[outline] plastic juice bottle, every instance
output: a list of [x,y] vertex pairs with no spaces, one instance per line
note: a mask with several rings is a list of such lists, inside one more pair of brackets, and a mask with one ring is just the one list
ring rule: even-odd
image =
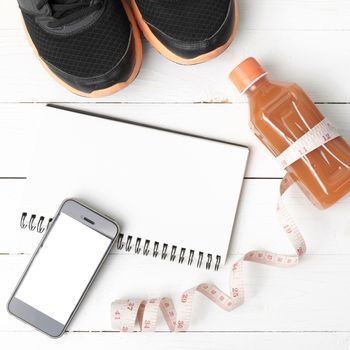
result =
[[[271,81],[266,78],[266,72],[254,58],[248,58],[235,68],[231,73],[230,78],[240,92],[247,95],[250,107],[250,126],[256,135],[274,155],[278,156],[293,143],[325,118],[303,90],[296,84]],[[289,175],[298,184],[309,199],[318,207],[322,209],[329,207],[350,192],[350,147],[342,137],[337,137],[298,160],[286,168]]]

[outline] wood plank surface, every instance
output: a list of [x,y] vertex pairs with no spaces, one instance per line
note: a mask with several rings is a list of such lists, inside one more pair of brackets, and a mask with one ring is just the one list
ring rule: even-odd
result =
[[[144,41],[144,60],[139,76],[129,88],[113,96],[97,100],[87,100],[68,93],[50,78],[33,55],[23,33],[19,9],[15,0],[0,1],[0,220],[0,273],[2,277],[0,292],[0,332],[1,346],[7,349],[93,349],[103,347],[129,349],[261,349],[350,350],[350,278],[350,195],[344,198],[328,211],[319,211],[310,204],[296,187],[288,191],[284,199],[291,213],[298,223],[307,242],[308,252],[298,267],[284,270],[251,264],[245,264],[246,303],[232,313],[224,313],[200,295],[196,300],[193,323],[189,334],[169,334],[161,321],[157,334],[121,334],[110,331],[109,304],[114,298],[171,296],[177,302],[181,292],[197,283],[210,280],[227,292],[229,265],[249,249],[264,248],[284,253],[292,253],[291,247],[281,231],[275,213],[279,182],[283,174],[273,159],[248,128],[248,108],[245,98],[238,94],[227,78],[231,69],[247,56],[255,55],[269,71],[272,79],[296,82],[301,85],[344,136],[350,142],[350,91],[348,87],[350,52],[350,1],[343,0],[240,0],[240,28],[234,42],[222,56],[208,63],[192,67],[182,67],[166,60]],[[16,283],[41,237],[38,233],[19,229],[21,194],[27,183],[28,167],[47,163],[50,156],[46,150],[32,158],[31,151],[38,136],[35,132],[38,112],[46,102],[61,102],[70,106],[121,118],[248,145],[251,153],[239,209],[229,250],[228,264],[217,273],[199,270],[113,250],[70,328],[69,335],[57,341],[47,338],[6,314],[5,305]]]
[[[283,253],[293,253],[290,245],[282,231],[276,215],[276,206],[280,180],[245,180],[239,208],[235,222],[229,253],[234,254],[243,254],[249,250],[260,248],[268,249]],[[297,187],[293,187],[284,197],[285,204],[299,226],[308,244],[310,254],[338,254],[342,255],[350,254],[350,219],[348,215],[350,204],[350,194],[344,198],[331,208],[325,211],[321,211],[312,206]],[[0,231],[0,253],[4,254],[8,253],[15,254],[22,253],[29,254],[33,252],[41,237],[36,231],[32,231],[20,229],[19,224],[21,213],[21,196],[26,184],[26,180],[4,180],[0,181],[0,213],[4,219]],[[113,253],[126,254],[115,249],[114,249]],[[215,232],[212,237],[207,237],[214,240]],[[41,213],[30,213],[40,216]]]
[[[279,167],[272,156],[254,135],[248,126],[249,118],[249,109],[247,104],[177,104],[170,106],[166,104],[105,104],[101,105],[91,104],[67,104],[67,106],[98,113],[105,115],[171,129],[246,145],[250,148],[250,157],[246,174],[247,178],[259,178],[282,177],[284,173]],[[42,104],[5,104],[1,106],[0,123],[0,148],[1,152],[0,177],[10,177],[27,176],[28,161],[34,162],[39,161],[44,162],[51,157],[47,150],[43,149],[41,154],[32,156],[30,151],[35,143],[35,138],[40,137],[36,135],[35,128],[38,123],[38,116],[44,114]],[[350,141],[350,105],[335,105],[323,104],[318,106],[323,114],[329,118],[345,138]]]
[[[350,332],[349,312],[350,302],[350,279],[344,277],[350,274],[350,255],[308,255],[298,267],[290,269],[280,269],[248,263],[245,266],[246,303],[230,313],[221,310],[202,295],[198,295],[195,300],[191,332],[223,331],[227,332],[246,331],[305,331],[312,332],[317,331]],[[214,283],[227,292],[230,266],[239,256],[231,256],[226,267],[219,272],[210,272],[183,267],[177,264],[159,262],[139,256],[126,256],[111,255],[107,260],[69,329],[83,331],[89,330],[106,331],[112,330],[110,323],[110,303],[116,299],[172,297],[176,306],[180,302],[179,298],[184,291],[198,284],[206,282]],[[0,256],[0,269],[2,278],[6,281],[0,291],[0,303],[4,306],[29,259],[29,255]],[[20,322],[5,312],[0,312],[0,331],[21,330],[30,330],[30,327]],[[168,330],[163,320],[159,322],[158,330],[163,331]]]
[[69,335],[58,340],[49,339],[38,333],[32,332],[2,332],[1,335],[2,342],[8,345],[8,349],[18,349],[24,347],[29,350],[45,350],[49,349],[70,350],[83,347],[87,350],[93,350],[104,347],[114,349],[136,349],[151,350],[158,349],[177,350],[181,349],[188,350],[210,350],[214,349],[231,350],[239,346],[239,350],[250,350],[254,349],[258,346],[259,350],[272,350],[276,344],[281,344],[285,350],[308,350],[312,349],[323,350],[348,350],[350,339],[349,334],[339,333],[277,333],[273,332],[261,333],[248,332],[222,333],[211,333],[171,334],[166,333],[146,334],[84,333],[70,333]]
[[[233,44],[220,57],[201,65],[186,67],[170,62],[145,43],[143,64],[137,79],[126,89],[114,95],[105,98],[88,100],[98,102],[176,103],[203,102],[240,102],[244,101],[228,79],[229,72],[245,58],[254,55],[270,73],[270,77],[277,80],[296,82],[304,88],[314,101],[338,103],[350,102],[350,92],[347,86],[347,79],[342,78],[350,59],[350,50],[344,49],[342,44],[350,41],[350,31],[293,31],[289,30],[277,31],[240,30]],[[0,102],[82,102],[86,99],[73,95],[60,86],[47,74],[33,54],[21,29],[0,31],[0,74],[3,87]],[[319,59],[326,55],[327,59]]]

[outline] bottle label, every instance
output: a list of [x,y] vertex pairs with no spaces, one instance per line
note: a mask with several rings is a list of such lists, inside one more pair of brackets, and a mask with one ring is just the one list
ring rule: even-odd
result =
[[284,169],[316,149],[334,139],[340,136],[337,130],[331,124],[327,119],[324,119],[300,138],[289,146],[289,147],[276,158],[281,167]]

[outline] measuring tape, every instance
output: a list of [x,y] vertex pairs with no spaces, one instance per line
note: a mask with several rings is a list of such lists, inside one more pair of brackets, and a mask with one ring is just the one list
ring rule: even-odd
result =
[[[245,261],[285,268],[293,267],[297,265],[301,256],[306,253],[306,245],[298,227],[286,208],[282,200],[283,195],[294,182],[287,173],[280,185],[280,195],[277,206],[277,214],[285,234],[295,250],[295,255],[284,255],[262,250],[255,250],[247,253],[231,267],[229,286],[230,290],[228,295],[213,284],[204,283],[187,290],[181,295],[178,310],[175,309],[174,304],[170,298],[161,298],[146,300],[134,299],[114,301],[111,305],[111,320],[112,328],[122,332],[132,332],[137,331],[150,332],[155,331],[160,310],[168,326],[170,331],[177,332],[185,331],[189,328],[192,317],[193,307],[193,301],[196,293],[201,293],[225,311],[231,311],[244,303],[244,293],[243,266]],[[327,120],[323,120],[299,139],[293,143],[276,159],[284,169],[296,161],[316,149],[339,136],[338,132]]]
[[324,119],[303,136],[293,143],[283,152],[276,158],[277,161],[283,169],[285,169],[299,159],[305,156],[309,153],[313,151],[326,143],[340,136],[337,130],[332,126],[328,120]]

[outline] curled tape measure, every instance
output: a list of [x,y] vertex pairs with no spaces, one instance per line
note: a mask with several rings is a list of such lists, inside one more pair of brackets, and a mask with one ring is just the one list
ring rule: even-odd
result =
[[[251,251],[247,253],[233,265],[230,273],[229,294],[225,293],[213,284],[204,283],[187,290],[181,295],[178,310],[175,310],[174,304],[170,298],[162,298],[146,300],[135,299],[114,301],[111,305],[111,318],[112,328],[122,332],[145,331],[155,331],[158,317],[161,312],[170,330],[174,332],[185,331],[189,328],[193,310],[193,301],[196,293],[201,293],[225,311],[231,311],[244,303],[243,263],[247,261],[284,268],[293,267],[297,265],[301,256],[306,253],[306,244],[296,224],[288,212],[282,200],[283,195],[293,182],[287,173],[280,185],[280,195],[277,207],[277,214],[285,234],[295,250],[295,255],[284,255],[262,250]],[[277,159],[280,165],[285,168],[304,156],[335,138],[340,136],[335,129],[327,120],[323,120],[284,151]]]

